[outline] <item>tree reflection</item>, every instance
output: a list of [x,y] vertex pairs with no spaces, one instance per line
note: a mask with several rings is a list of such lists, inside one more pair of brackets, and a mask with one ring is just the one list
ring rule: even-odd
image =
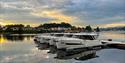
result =
[[20,35],[6,35],[0,36],[9,41],[24,41],[26,38],[26,40],[30,40],[35,36],[29,35],[24,35],[18,34]]

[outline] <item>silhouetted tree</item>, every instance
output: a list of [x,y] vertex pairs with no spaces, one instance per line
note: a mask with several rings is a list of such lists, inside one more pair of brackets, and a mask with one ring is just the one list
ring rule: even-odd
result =
[[62,22],[63,23],[46,23],[42,25],[38,26],[41,27],[42,27],[46,29],[55,27],[59,27],[68,28],[73,26],[71,24]]
[[[19,34],[23,33],[23,29],[21,29],[25,26],[22,24],[16,24],[12,25],[6,25],[7,29],[4,31],[11,33],[19,33]],[[13,28],[16,28],[16,30],[13,30]]]
[[88,26],[86,26],[85,31],[88,32],[92,32],[93,31],[90,25]]
[[98,26],[95,30],[96,32],[100,32],[100,28]]
[[60,24],[60,27],[68,28],[73,26],[72,25],[68,23],[63,22]]
[[6,25],[7,28],[18,27],[24,27],[24,25],[22,24],[13,24],[15,25],[11,24],[13,25]]

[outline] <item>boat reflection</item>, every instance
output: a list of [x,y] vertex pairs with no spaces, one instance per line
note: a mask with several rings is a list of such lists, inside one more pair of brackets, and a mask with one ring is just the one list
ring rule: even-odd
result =
[[98,57],[96,55],[96,51],[98,50],[94,50],[84,51],[77,52],[73,51],[75,52],[70,51],[58,50],[57,55],[55,58],[60,59],[71,59],[82,60],[86,60],[94,58]]
[[41,50],[49,50],[49,52],[47,53],[56,54],[56,57],[53,58],[58,59],[66,59],[64,60],[69,59],[82,60],[86,60],[94,58],[98,57],[96,55],[96,51],[101,50],[99,49],[95,50],[97,49],[93,50],[88,50],[82,49],[70,50],[66,51],[68,50],[60,50],[53,46],[49,46],[48,44],[44,44],[38,43],[36,44],[38,49]]
[[36,47],[40,50],[48,50],[50,46],[47,44],[42,44],[38,42],[34,42],[36,43]]
[[51,46],[45,43],[46,44],[41,43],[43,44],[36,42],[34,43],[36,43],[36,47],[40,50],[49,50],[48,54],[49,53],[54,54],[57,52],[57,48],[55,46]]
[[99,57],[96,55],[96,52],[104,49],[110,49],[114,48],[112,49],[116,48],[121,49],[117,47],[112,45],[109,45],[105,47],[97,48],[96,47],[92,49],[88,49],[82,48],[77,49],[65,50],[60,49],[62,50],[60,50],[53,46],[49,46],[48,44],[43,44],[39,43],[39,45],[37,42],[37,46],[39,50],[49,50],[49,52],[47,53],[55,54],[57,55],[53,58],[58,59],[64,60],[73,59],[83,61],[95,58]]
[[56,54],[58,50],[57,49],[55,46],[50,46],[49,48],[49,52],[47,53]]
[[97,53],[91,53],[93,54],[88,54],[88,55],[75,58],[77,60],[83,60],[81,61],[86,60],[95,58],[99,57],[95,54]]

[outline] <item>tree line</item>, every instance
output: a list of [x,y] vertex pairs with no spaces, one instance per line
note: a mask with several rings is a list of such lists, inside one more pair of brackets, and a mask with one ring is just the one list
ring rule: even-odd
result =
[[42,24],[38,27],[42,27],[47,29],[50,28],[58,27],[67,28],[71,28],[72,26],[72,25],[68,23],[63,22],[61,23],[48,23]]
[[[3,27],[7,29],[4,30],[4,29],[0,27],[0,32],[7,33],[44,33],[48,32],[46,33],[51,32],[64,32],[64,30],[59,30],[61,31],[55,30],[51,30],[51,28],[59,28],[57,27],[64,28],[70,28],[72,30],[84,29],[84,32],[93,32],[94,31],[99,32],[100,30],[98,26],[96,29],[94,29],[89,25],[84,28],[85,27],[77,27],[72,25],[68,23],[63,22],[61,23],[45,23],[40,25],[36,27],[30,27],[30,25],[28,26],[26,26],[22,24],[16,24],[10,25],[6,25]],[[15,30],[13,30],[13,28],[18,28]],[[28,28],[28,30],[23,30],[26,28]]]

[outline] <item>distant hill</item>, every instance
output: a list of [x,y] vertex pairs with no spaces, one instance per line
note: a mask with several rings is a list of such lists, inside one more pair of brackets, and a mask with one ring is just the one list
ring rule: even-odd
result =
[[112,27],[104,28],[100,28],[101,31],[125,31],[125,26],[121,27]]

